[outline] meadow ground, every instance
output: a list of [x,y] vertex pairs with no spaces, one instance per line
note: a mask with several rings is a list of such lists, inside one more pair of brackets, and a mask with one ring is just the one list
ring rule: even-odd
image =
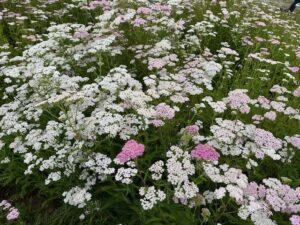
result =
[[288,6],[290,2],[231,0],[158,0],[153,3],[143,0],[0,0],[0,224],[31,225],[200,225],[300,225],[300,23],[299,8],[293,14],[280,12],[278,5]]

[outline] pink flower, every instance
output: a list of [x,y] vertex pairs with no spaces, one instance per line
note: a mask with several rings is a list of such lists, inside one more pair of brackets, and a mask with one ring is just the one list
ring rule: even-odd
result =
[[133,25],[138,27],[143,26],[146,22],[147,21],[141,18],[137,18],[132,22],[133,24]]
[[199,144],[194,148],[196,149],[192,150],[191,155],[193,158],[200,159],[208,161],[217,161],[219,159],[220,155],[212,146],[205,144]]
[[278,150],[282,147],[282,144],[280,140],[274,137],[272,133],[268,131],[258,128],[255,131],[255,137],[254,139],[257,144],[262,147],[271,149]]
[[294,137],[296,136],[290,138],[290,142],[292,145],[300,150],[300,138],[298,137]]
[[156,127],[160,127],[164,125],[165,123],[161,120],[156,120],[158,119],[154,120],[153,119],[152,124]]
[[198,133],[199,129],[200,128],[196,125],[190,125],[186,127],[185,130],[187,133],[187,134],[192,135],[194,135]]
[[78,31],[76,32],[75,32],[73,36],[75,37],[73,38],[85,38],[89,36],[89,33],[85,31]]
[[280,43],[281,42],[276,39],[270,39],[271,44],[277,45],[280,44]]
[[163,4],[165,5],[158,3],[154,3],[156,4],[151,4],[150,8],[151,6],[151,10],[152,9],[156,11],[164,12],[166,15],[169,15],[171,11],[172,10],[171,5]]
[[8,209],[12,206],[11,205],[7,200],[2,200],[0,203],[0,207],[2,207],[4,209]]
[[140,7],[137,9],[137,13],[148,14],[150,14],[152,11],[152,9],[145,7]]
[[297,73],[299,71],[299,67],[289,67],[289,70],[294,73]]
[[276,112],[272,111],[268,112],[267,111],[264,115],[264,117],[270,120],[274,121],[275,120],[277,115],[276,116]]
[[298,215],[295,215],[291,216],[289,220],[290,220],[292,225],[300,225],[300,217]]
[[257,26],[265,27],[267,25],[263,22],[261,21],[257,21],[255,22]]
[[269,55],[271,53],[269,53],[267,48],[262,48],[260,49],[261,53],[261,54],[265,55]]
[[270,92],[281,94],[286,93],[288,90],[284,87],[278,85],[274,85],[270,90]]
[[109,2],[106,0],[100,0],[102,1],[97,0],[95,1],[90,2],[89,7],[86,8],[93,10],[100,6],[104,8],[103,9],[107,10],[108,8],[109,10]]
[[128,140],[123,147],[122,150],[116,157],[121,163],[124,163],[130,160],[130,159],[134,159],[138,157],[139,156],[143,155],[144,151],[145,148],[143,144],[140,144],[134,140]]
[[227,96],[227,100],[231,108],[232,107],[234,109],[240,109],[238,110],[242,113],[249,113],[250,111],[250,107],[246,104],[250,103],[251,100],[247,94],[244,93],[247,91],[240,89],[238,89],[230,92],[228,98]]
[[246,45],[252,46],[253,44],[252,39],[251,41],[251,37],[247,36],[245,37],[243,37],[243,43]]
[[149,65],[148,67],[151,71],[154,67],[154,69],[160,69],[164,67],[167,63],[164,59],[158,58],[150,58],[149,61]]
[[229,94],[228,100],[231,107],[236,108],[240,107],[241,106],[250,102],[250,99],[248,95],[244,93],[246,91],[242,90],[233,90],[235,91],[231,91]]
[[168,105],[164,103],[162,103],[158,104],[155,108],[155,115],[157,118],[168,119],[172,119],[175,115],[175,110],[173,109]]
[[244,191],[245,196],[251,196],[257,198],[255,199],[259,198],[262,198],[266,196],[266,190],[265,186],[261,185],[259,185],[255,182],[251,182],[247,185],[248,186],[243,189]]
[[18,218],[19,214],[19,213],[18,209],[14,208],[11,208],[8,214],[7,215],[7,220],[14,220]]
[[294,90],[293,95],[296,97],[300,97],[300,87],[298,87],[298,88]]
[[257,37],[259,36],[255,37],[256,41],[261,42],[265,41],[265,39],[261,37]]

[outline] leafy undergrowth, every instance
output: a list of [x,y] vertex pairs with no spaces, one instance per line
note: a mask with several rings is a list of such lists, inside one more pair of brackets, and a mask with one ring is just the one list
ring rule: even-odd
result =
[[87,1],[75,0],[28,0],[24,1],[2,0],[0,4],[0,168],[0,224],[30,224],[56,225],[61,224],[146,225],[155,224],[194,225],[202,224],[215,225],[238,224],[243,225],[300,224],[300,72],[299,67],[300,55],[298,15],[281,13],[278,8],[256,1],[219,1],[175,0],[150,2],[142,0]]

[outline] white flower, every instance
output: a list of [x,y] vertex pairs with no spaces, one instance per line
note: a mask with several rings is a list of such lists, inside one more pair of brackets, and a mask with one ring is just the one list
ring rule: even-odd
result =
[[83,208],[86,204],[86,202],[91,200],[91,195],[85,188],[81,188],[77,186],[75,187],[74,187],[67,192],[64,192],[63,195],[65,198],[64,197],[64,202],[74,206],[76,206],[79,208]]
[[164,192],[160,190],[156,190],[154,186],[149,186],[151,187],[141,187],[139,190],[139,195],[144,197],[141,200],[140,198],[141,204],[144,210],[148,210],[153,208],[158,202],[162,202],[166,197],[165,193]]
[[133,182],[132,178],[137,175],[138,171],[136,168],[126,168],[122,167],[118,169],[116,174],[115,177],[116,181],[119,181],[125,184],[131,184]]
[[162,175],[164,171],[163,165],[164,167],[164,163],[161,159],[160,161],[158,161],[153,164],[152,165],[148,170],[152,172],[151,176],[153,180],[160,180],[162,177]]

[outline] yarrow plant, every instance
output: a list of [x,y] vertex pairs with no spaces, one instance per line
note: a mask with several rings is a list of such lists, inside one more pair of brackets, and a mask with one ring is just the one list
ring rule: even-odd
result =
[[219,159],[220,155],[212,146],[200,144],[196,146],[194,150],[192,150],[191,155],[194,158],[207,161],[217,161]]
[[116,156],[116,158],[120,163],[124,163],[128,161],[129,160],[134,159],[138,157],[143,155],[144,151],[145,148],[143,144],[140,144],[138,143],[134,140],[128,140],[123,147],[121,152]]
[[18,219],[19,215],[20,214],[18,209],[12,206],[11,203],[10,203],[6,200],[2,200],[0,203],[0,209],[1,207],[2,211],[6,211],[6,220],[9,221]]
[[299,67],[300,59],[299,24],[293,19],[287,18],[275,7],[260,1],[230,0],[158,0],[154,2],[146,0],[97,0],[93,1],[79,0],[16,1],[0,0],[0,196],[16,203],[18,210],[5,200],[0,203],[0,223],[57,225],[62,224],[141,224],[220,225],[224,224],[285,225],[300,225],[300,199],[299,174],[300,140],[300,90]]

